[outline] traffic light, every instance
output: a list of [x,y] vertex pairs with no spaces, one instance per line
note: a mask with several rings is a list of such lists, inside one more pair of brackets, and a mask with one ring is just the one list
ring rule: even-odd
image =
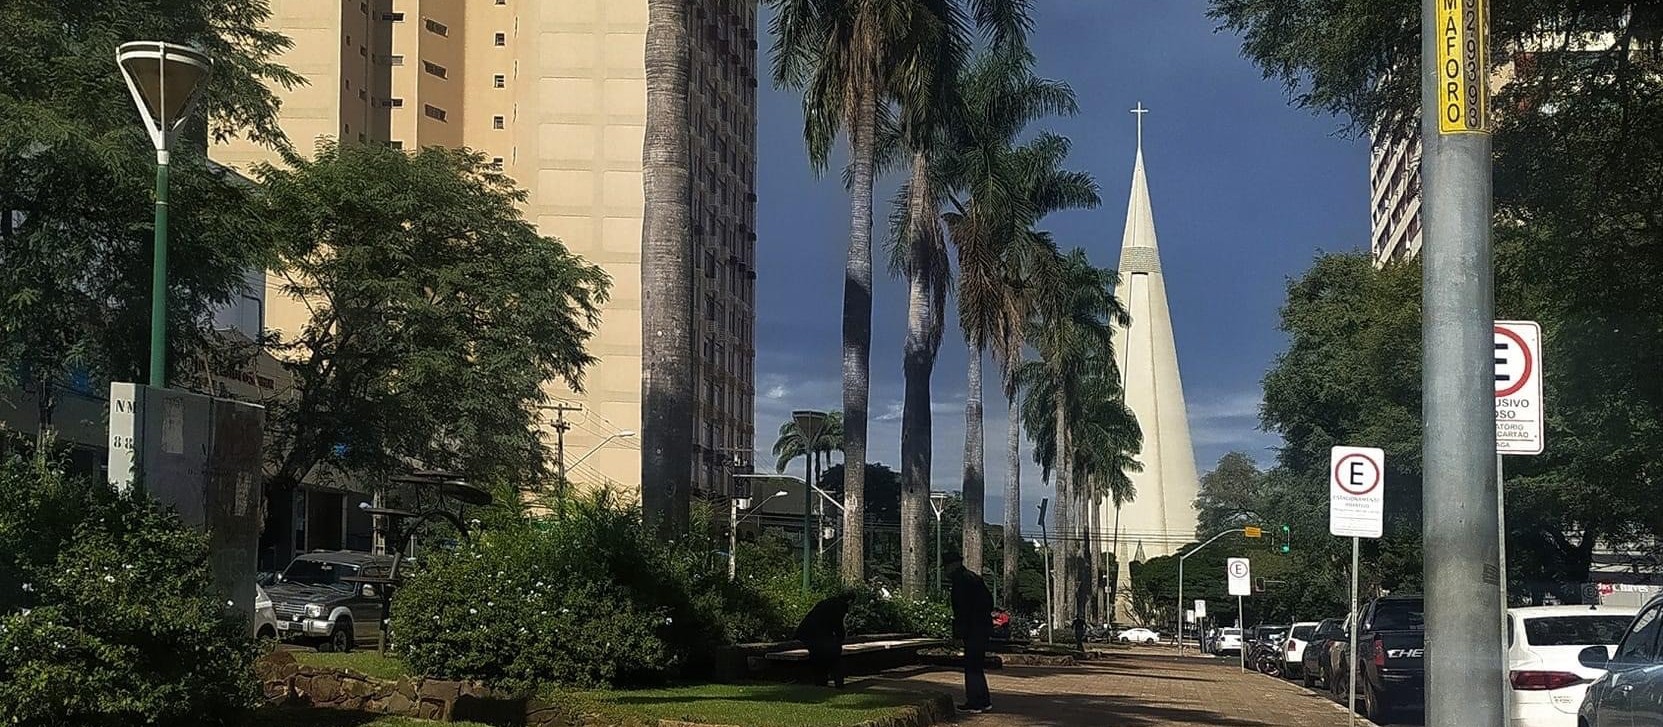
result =
[[1289,525],[1283,524],[1279,530],[1280,533],[1278,549],[1281,554],[1288,554],[1291,550],[1291,531]]
[[1254,593],[1264,593],[1266,590],[1266,578],[1261,576],[1262,577],[1255,577],[1253,581],[1252,587]]

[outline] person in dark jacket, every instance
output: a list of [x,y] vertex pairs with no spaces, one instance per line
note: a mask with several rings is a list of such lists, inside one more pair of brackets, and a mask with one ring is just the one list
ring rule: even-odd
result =
[[817,686],[824,686],[830,681],[840,690],[844,685],[844,678],[841,667],[841,650],[846,637],[845,620],[850,602],[848,596],[840,594],[821,600],[807,613],[797,628],[795,638],[805,644],[809,654],[809,663]]
[[991,709],[991,699],[984,671],[986,654],[993,626],[994,605],[991,593],[980,575],[971,572],[963,566],[962,557],[954,556],[945,563],[949,567],[950,599],[953,616],[953,635],[964,643],[964,658],[966,703],[957,707],[963,711],[983,714]]
[[1072,625],[1076,641],[1077,651],[1086,652],[1085,643],[1087,628],[1087,623],[1083,617],[1078,617],[1072,621]]

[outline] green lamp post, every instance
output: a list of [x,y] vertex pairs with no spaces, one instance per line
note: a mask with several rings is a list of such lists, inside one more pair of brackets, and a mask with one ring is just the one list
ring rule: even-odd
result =
[[804,443],[805,466],[809,469],[804,481],[803,516],[802,566],[802,591],[805,595],[809,592],[811,580],[811,561],[812,555],[810,534],[813,526],[811,514],[815,484],[813,480],[813,462],[815,447],[819,436],[827,425],[828,415],[825,411],[811,410],[797,410],[792,413],[793,421]]
[[211,64],[207,56],[187,46],[155,41],[139,41],[122,44],[118,49],[117,62],[157,152],[149,371],[149,385],[154,388],[166,388],[168,170],[170,149],[178,131],[190,114],[197,100],[200,83],[208,74]]

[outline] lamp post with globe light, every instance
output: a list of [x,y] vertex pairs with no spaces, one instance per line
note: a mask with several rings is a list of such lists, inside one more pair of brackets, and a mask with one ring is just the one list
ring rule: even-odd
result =
[[803,505],[802,577],[802,592],[806,595],[810,588],[812,549],[811,551],[810,533],[813,527],[811,508],[813,501],[814,474],[813,467],[814,452],[819,436],[825,428],[828,418],[827,412],[816,410],[797,410],[792,413],[792,419],[803,441],[806,472]]
[[205,54],[185,46],[157,41],[139,41],[122,44],[118,49],[117,62],[157,153],[155,197],[149,375],[149,385],[154,388],[166,388],[167,258],[168,197],[170,150],[177,133],[197,103],[200,82],[208,75],[212,62]]

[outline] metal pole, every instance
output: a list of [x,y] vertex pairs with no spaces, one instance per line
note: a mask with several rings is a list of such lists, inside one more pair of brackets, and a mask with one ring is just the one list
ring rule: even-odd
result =
[[1046,531],[1042,526],[1042,534],[1045,544],[1045,551],[1044,569],[1046,593],[1046,620],[1047,644],[1054,643],[1054,631],[1055,627],[1050,560],[1050,548]]
[[1239,654],[1240,660],[1240,671],[1245,674],[1245,666],[1248,647],[1247,645],[1245,619],[1244,600],[1242,596],[1238,595],[1238,629],[1241,633]]
[[942,589],[942,572],[943,568],[942,555],[942,526],[941,513],[938,509],[935,513],[936,526],[935,531],[936,538],[935,549],[935,588],[938,594]]
[[1495,534],[1499,523],[1494,488],[1494,310],[1492,246],[1492,146],[1488,128],[1487,0],[1423,0],[1422,126],[1423,312],[1424,383],[1423,388],[1423,512],[1438,514],[1423,519],[1427,663],[1426,721],[1434,727],[1503,725],[1505,718],[1502,687],[1505,655],[1494,635],[1501,633],[1499,591],[1502,578]]
[[1179,562],[1177,592],[1177,618],[1179,622],[1177,654],[1183,656],[1184,646],[1184,640],[1182,632],[1183,610],[1183,583],[1184,567],[1185,557],[1180,557]]
[[803,531],[801,557],[802,563],[802,578],[801,589],[803,594],[807,595],[810,590],[810,573],[812,552],[810,536],[810,530],[812,526],[813,470],[812,456],[811,452],[805,452],[805,473],[807,477],[804,482],[803,514],[802,519]]
[[[1507,539],[1505,513],[1504,470],[1504,455],[1498,450],[1495,458],[1496,476],[1497,512],[1498,535],[1497,539],[1499,571],[1500,626],[1498,643],[1502,653],[1506,655],[1508,647],[1508,574],[1506,550]],[[1512,688],[1508,669],[1504,668],[1500,674],[1503,681],[1501,688],[1503,713],[1511,715]]]
[[1350,590],[1350,603],[1351,625],[1349,629],[1348,674],[1347,678],[1348,688],[1348,698],[1347,711],[1351,726],[1356,724],[1356,687],[1358,639],[1358,632],[1360,625],[1360,615],[1358,611],[1359,569],[1359,538],[1352,537],[1352,548]]
[[736,579],[736,559],[738,512],[738,499],[730,490],[730,532],[728,556],[728,577],[730,581]]
[[157,151],[157,165],[155,185],[154,227],[149,376],[149,386],[159,389],[166,387],[167,336],[168,258],[168,238],[169,150],[162,149]]

